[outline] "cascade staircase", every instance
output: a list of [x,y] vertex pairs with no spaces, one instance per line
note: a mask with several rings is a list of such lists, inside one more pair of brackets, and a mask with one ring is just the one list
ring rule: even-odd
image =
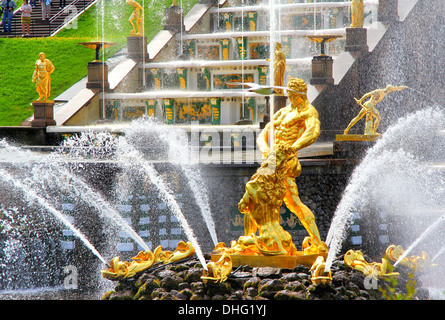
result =
[[[30,37],[46,37],[51,36],[58,32],[60,28],[80,13],[84,11],[98,0],[66,0],[66,7],[59,9],[59,0],[53,0],[50,7],[50,18],[44,21],[42,19],[42,7],[40,1],[36,0],[36,6],[32,8],[32,13],[30,29]],[[13,15],[11,33],[0,33],[0,37],[22,37],[21,16],[22,15],[18,7]],[[3,27],[1,27],[1,31],[3,31]],[[2,25],[1,20],[0,25]]]

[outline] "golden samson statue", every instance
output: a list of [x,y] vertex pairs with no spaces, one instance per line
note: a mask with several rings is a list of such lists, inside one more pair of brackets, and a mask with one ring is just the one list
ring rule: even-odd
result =
[[[274,256],[279,255],[294,256],[299,255],[291,236],[280,224],[280,209],[284,201],[289,210],[296,215],[309,234],[303,242],[303,251],[305,255],[324,253],[328,253],[328,247],[320,238],[314,215],[308,207],[301,202],[295,179],[301,172],[301,166],[298,157],[298,151],[310,145],[316,141],[320,133],[320,123],[317,110],[311,105],[306,96],[307,86],[303,80],[294,78],[289,81],[287,86],[290,104],[276,112],[273,117],[273,126],[268,123],[257,139],[258,146],[263,155],[263,161],[261,166],[246,185],[245,193],[238,206],[240,212],[244,214],[244,234],[236,241],[232,241],[231,248],[227,248],[221,243],[214,250],[218,252],[228,252],[239,255],[261,255]],[[272,132],[275,136],[270,140]]]

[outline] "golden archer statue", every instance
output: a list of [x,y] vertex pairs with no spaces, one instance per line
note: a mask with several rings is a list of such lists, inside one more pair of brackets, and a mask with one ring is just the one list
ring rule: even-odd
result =
[[[134,0],[126,0],[127,3],[133,6],[134,10],[129,19],[129,23],[130,23],[133,29],[131,32],[132,35],[141,36],[143,35],[143,20],[142,22],[143,9],[141,5]],[[137,31],[136,29],[134,21],[135,19],[136,21]]]
[[[377,89],[366,94],[361,97],[360,100],[354,99],[362,108],[357,116],[353,118],[347,127],[344,131],[344,134],[347,135],[349,130],[353,126],[361,119],[366,115],[364,135],[377,135],[377,129],[380,123],[381,117],[378,111],[375,107],[375,105],[385,98],[388,93],[395,91],[399,91],[408,87],[404,86],[396,86],[388,85],[383,89]],[[363,101],[369,98],[370,99],[364,102]]]
[[[290,234],[283,229],[279,222],[279,213],[283,200],[288,209],[296,215],[309,234],[303,243],[304,254],[315,254],[329,251],[326,244],[321,241],[314,215],[309,208],[302,203],[299,197],[295,178],[301,173],[301,166],[298,160],[298,151],[314,143],[320,134],[320,124],[317,111],[309,102],[306,95],[307,85],[303,80],[294,78],[288,82],[290,105],[276,112],[272,118],[275,136],[273,147],[269,145],[269,135],[271,131],[271,123],[267,124],[257,139],[258,148],[263,154],[264,159],[261,166],[246,185],[246,191],[238,206],[240,212],[244,214],[244,235],[239,238],[237,242],[232,241],[231,253],[247,255],[296,255],[296,249]],[[217,247],[215,251],[225,251],[225,248]]]
[[39,53],[39,60],[36,61],[35,66],[36,66],[33,74],[32,81],[36,83],[36,90],[39,95],[38,101],[42,99],[45,101],[47,101],[51,91],[51,74],[54,72],[55,68],[51,61],[47,59],[45,53]]

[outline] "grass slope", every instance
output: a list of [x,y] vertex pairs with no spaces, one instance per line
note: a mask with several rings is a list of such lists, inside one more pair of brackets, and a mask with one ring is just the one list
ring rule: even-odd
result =
[[[131,26],[128,21],[133,9],[123,0],[102,0],[78,18],[76,22],[68,29],[64,29],[55,36],[47,38],[4,38],[0,40],[0,126],[16,126],[33,114],[32,101],[38,98],[32,78],[36,61],[40,52],[45,52],[48,59],[52,61],[56,69],[52,76],[52,89],[50,99],[53,99],[87,75],[87,62],[94,60],[94,51],[77,44],[81,42],[96,40],[103,40],[117,43],[105,51],[105,59],[127,44],[126,39],[130,34]],[[171,4],[171,0],[160,1],[138,0],[145,5],[145,33],[149,42],[163,26],[164,9]],[[184,0],[183,7],[186,13],[198,0]]]

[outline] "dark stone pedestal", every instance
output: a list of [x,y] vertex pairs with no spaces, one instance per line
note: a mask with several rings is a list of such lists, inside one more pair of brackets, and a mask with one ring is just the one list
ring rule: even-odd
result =
[[248,119],[242,119],[240,120],[235,122],[235,125],[251,125],[253,124],[252,120]]
[[183,16],[183,12],[179,6],[171,6],[165,9],[165,21],[164,30],[168,30],[174,32],[180,32],[180,31],[185,29]]
[[31,127],[46,127],[52,125],[56,125],[56,122],[53,117],[53,111],[54,101],[50,100],[46,100],[48,101],[33,101],[34,111],[34,118],[35,119],[30,122]]
[[346,42],[345,51],[352,52],[368,52],[369,48],[367,42],[367,29],[365,28],[347,28],[346,31]]
[[312,77],[310,80],[310,85],[319,85],[334,84],[333,73],[333,57],[326,55],[320,55],[318,56],[314,56],[312,60]]
[[211,4],[213,6],[218,6],[218,0],[199,0],[198,3],[201,4]]
[[149,56],[147,50],[147,37],[139,36],[130,36],[128,37],[127,38],[127,58],[137,61],[148,60]]
[[375,140],[359,141],[353,141],[343,140],[345,141],[338,140],[333,142],[333,152],[335,157],[341,159],[341,158],[348,159],[360,159],[364,157],[368,149],[372,147],[376,142],[376,138]]
[[94,61],[88,63],[88,77],[86,87],[89,89],[109,90],[108,73],[108,65],[100,61]]

